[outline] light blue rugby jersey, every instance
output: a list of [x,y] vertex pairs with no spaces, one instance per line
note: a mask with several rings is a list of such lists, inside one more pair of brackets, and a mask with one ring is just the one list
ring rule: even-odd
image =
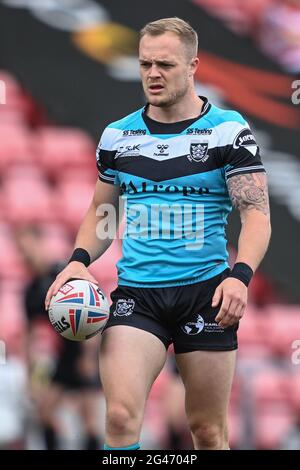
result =
[[247,123],[239,113],[221,109],[208,103],[207,98],[201,97],[204,101],[202,113],[198,118],[170,124],[159,123],[149,118],[143,108],[108,126],[103,132],[97,151],[97,163],[100,181],[120,186],[120,192],[125,202],[126,226],[123,242],[123,256],[117,265],[120,285],[143,287],[164,287],[189,284],[206,280],[222,272],[228,265],[225,230],[228,215],[232,208],[226,184],[227,179],[239,174],[265,171],[260,158],[258,147]]

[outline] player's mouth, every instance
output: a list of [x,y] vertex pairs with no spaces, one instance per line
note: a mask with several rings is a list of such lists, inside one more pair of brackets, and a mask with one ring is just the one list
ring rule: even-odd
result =
[[148,90],[151,92],[149,93],[156,94],[162,91],[165,88],[162,85],[158,84],[153,84],[148,86]]

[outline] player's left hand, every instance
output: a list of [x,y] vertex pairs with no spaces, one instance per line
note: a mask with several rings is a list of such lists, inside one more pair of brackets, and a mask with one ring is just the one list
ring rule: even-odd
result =
[[212,306],[217,307],[220,303],[222,301],[220,309],[215,319],[215,320],[219,325],[224,328],[237,324],[243,315],[247,304],[247,298],[248,290],[244,283],[235,278],[228,277],[219,285],[215,291],[212,301]]

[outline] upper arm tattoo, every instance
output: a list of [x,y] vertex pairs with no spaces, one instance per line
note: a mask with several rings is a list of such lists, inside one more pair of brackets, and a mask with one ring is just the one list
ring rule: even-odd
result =
[[233,206],[240,211],[255,209],[262,212],[267,216],[269,213],[269,204],[266,173],[258,172],[256,173],[248,173],[234,176],[228,179],[227,184],[229,193]]

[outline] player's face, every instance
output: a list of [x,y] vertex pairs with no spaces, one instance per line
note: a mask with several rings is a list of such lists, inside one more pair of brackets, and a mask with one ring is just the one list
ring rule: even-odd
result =
[[158,36],[154,36],[146,35],[141,38],[139,52],[139,56],[141,76],[144,90],[147,100],[151,105],[161,107],[168,107],[180,101],[186,94],[191,84],[191,74],[192,66],[185,47],[177,35],[171,32],[168,32]]

